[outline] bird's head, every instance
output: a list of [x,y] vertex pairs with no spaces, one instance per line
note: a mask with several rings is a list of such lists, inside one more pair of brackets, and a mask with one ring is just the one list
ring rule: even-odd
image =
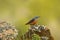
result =
[[40,18],[40,16],[36,16],[32,19],[36,19]]

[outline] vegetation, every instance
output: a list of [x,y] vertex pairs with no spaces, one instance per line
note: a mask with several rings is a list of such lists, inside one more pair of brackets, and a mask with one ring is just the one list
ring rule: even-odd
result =
[[56,40],[60,40],[59,36],[60,38],[59,34],[60,35],[59,29],[60,31],[60,0],[0,0],[0,19],[3,20],[8,21],[10,23],[14,24],[19,31],[19,35],[17,39],[19,40],[20,36],[24,34],[25,32],[26,34],[27,29],[28,31],[29,25],[25,25],[25,23],[29,21],[29,20],[35,16],[40,16],[39,23],[40,25],[44,25],[48,26],[49,29],[50,27],[52,35],[54,36]]

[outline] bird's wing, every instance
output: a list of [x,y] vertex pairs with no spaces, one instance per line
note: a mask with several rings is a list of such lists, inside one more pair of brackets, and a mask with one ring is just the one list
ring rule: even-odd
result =
[[31,23],[36,19],[34,19],[30,20],[27,24],[26,22],[26,25]]

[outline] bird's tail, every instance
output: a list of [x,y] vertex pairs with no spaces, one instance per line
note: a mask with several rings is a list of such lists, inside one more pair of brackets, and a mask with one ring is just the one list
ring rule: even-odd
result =
[[26,25],[30,24],[28,23],[24,24]]

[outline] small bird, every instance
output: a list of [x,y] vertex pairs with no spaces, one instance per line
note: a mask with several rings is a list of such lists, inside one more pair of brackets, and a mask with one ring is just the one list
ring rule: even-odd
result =
[[35,25],[37,23],[38,19],[40,16],[35,16],[35,17],[30,20],[30,21],[26,23],[26,25],[30,24],[31,25]]

